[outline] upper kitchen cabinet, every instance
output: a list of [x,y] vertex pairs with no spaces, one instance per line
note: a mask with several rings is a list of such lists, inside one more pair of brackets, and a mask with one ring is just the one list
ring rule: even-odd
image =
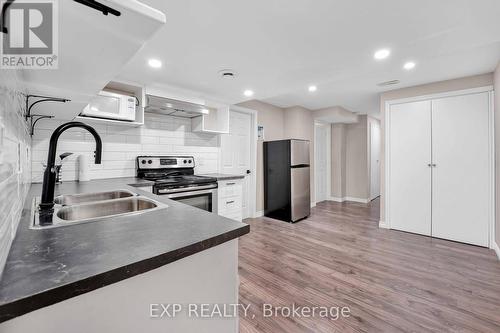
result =
[[166,21],[165,14],[138,1],[132,0],[101,0],[100,3],[118,11],[121,15],[117,16],[111,14],[105,15],[99,11],[74,1],[58,1],[59,8],[58,12],[58,69],[44,70],[25,70],[23,74],[27,89],[30,94],[45,95],[72,99],[67,103],[42,103],[36,106],[32,112],[38,114],[53,115],[58,118],[65,119],[72,119],[79,114],[92,98],[117,76],[123,67]]
[[192,131],[196,132],[213,133],[218,133],[225,134],[229,133],[229,105],[215,105],[211,107],[207,107],[207,112],[206,113],[193,118],[192,119]]

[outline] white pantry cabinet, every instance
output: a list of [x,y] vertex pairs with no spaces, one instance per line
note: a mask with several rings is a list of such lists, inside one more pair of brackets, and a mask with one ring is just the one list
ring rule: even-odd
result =
[[390,105],[387,115],[387,132],[388,164],[387,174],[388,191],[387,195],[388,213],[387,217],[390,228],[451,240],[489,247],[490,227],[493,217],[493,181],[492,170],[493,164],[491,122],[491,95],[487,90],[437,98],[394,104]]
[[219,215],[239,221],[242,221],[242,212],[243,208],[242,201],[243,194],[242,191],[243,187],[242,183],[242,179],[234,179],[232,180],[224,180],[218,181],[218,215]]

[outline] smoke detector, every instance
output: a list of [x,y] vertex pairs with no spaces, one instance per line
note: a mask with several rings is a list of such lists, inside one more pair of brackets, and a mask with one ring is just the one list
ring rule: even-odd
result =
[[237,74],[234,70],[228,69],[223,69],[218,72],[221,78],[226,79],[232,79],[236,78]]
[[383,82],[377,84],[377,86],[383,87],[386,86],[395,85],[400,83],[400,80],[392,80]]

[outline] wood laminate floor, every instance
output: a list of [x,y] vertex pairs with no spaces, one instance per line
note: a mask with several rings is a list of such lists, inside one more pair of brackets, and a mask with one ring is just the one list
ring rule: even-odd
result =
[[[369,204],[324,202],[317,205],[308,219],[292,224],[266,218],[249,219],[245,221],[251,225],[251,232],[239,240],[240,302],[251,306],[247,318],[240,310],[240,332],[403,332],[500,332],[500,263],[492,250],[413,234],[378,228],[379,212],[379,202],[376,200]],[[262,308],[264,303],[276,306],[309,306],[350,307],[351,317],[335,320],[325,318],[289,317],[283,316],[264,318]]]

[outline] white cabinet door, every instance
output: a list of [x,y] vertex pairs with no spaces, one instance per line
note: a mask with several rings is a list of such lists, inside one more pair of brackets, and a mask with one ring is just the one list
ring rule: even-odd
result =
[[488,247],[488,232],[490,207],[489,134],[489,93],[484,93],[438,99],[432,101],[432,121],[433,163],[432,194],[432,236],[449,239]]
[[391,228],[426,235],[431,235],[431,169],[428,165],[431,161],[431,101],[421,101],[410,103],[392,105],[388,116],[390,124],[389,140],[390,144],[389,167],[389,217]]

